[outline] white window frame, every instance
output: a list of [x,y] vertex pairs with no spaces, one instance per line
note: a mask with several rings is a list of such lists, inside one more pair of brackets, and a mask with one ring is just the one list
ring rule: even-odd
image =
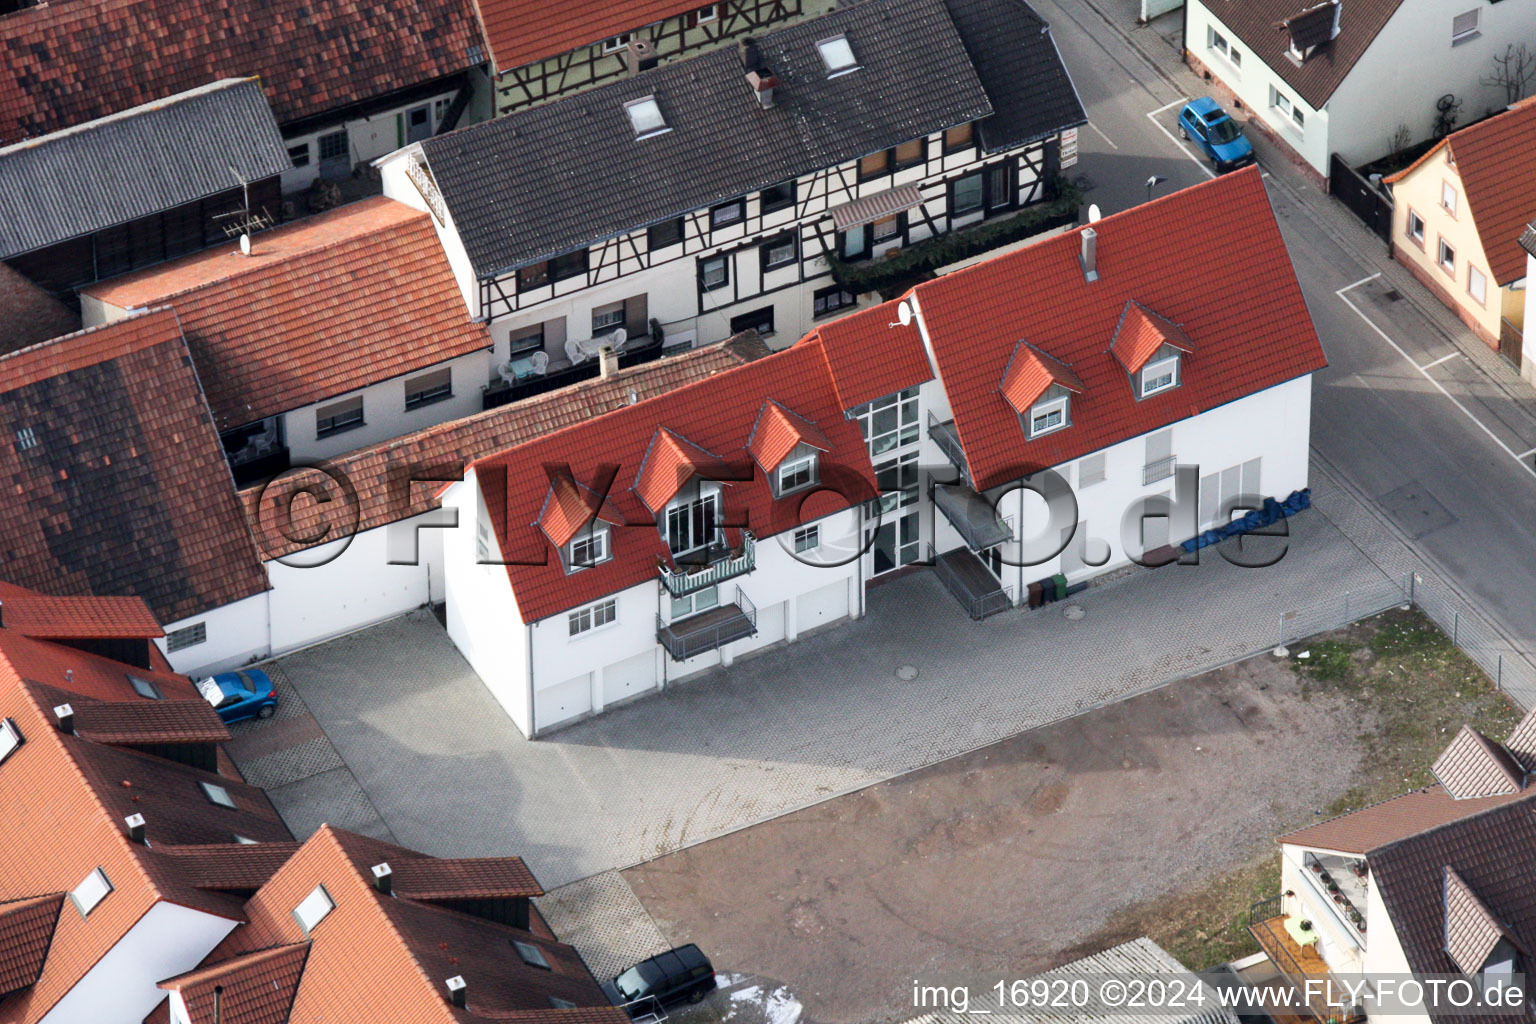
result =
[[801,554],[816,550],[820,546],[819,523],[796,529],[793,536],[793,549],[796,554]]
[[626,303],[622,301],[592,308],[591,316],[592,336],[597,337],[601,334],[623,326],[626,321]]
[[71,890],[69,894],[71,901],[84,920],[115,888],[103,869],[99,866],[94,869]]
[[290,912],[306,936],[312,935],[313,931],[335,908],[335,902],[323,884],[317,884],[311,892]]
[[[1181,380],[1180,355],[1173,355],[1151,361],[1144,366],[1139,375],[1139,397],[1147,397],[1177,387]],[[1155,383],[1165,375],[1169,378],[1165,383]]]
[[650,138],[664,134],[671,130],[655,96],[651,94],[626,102],[624,108],[633,129],[636,141]]
[[[703,291],[710,291],[730,286],[730,256],[722,254],[701,258],[699,274],[700,286]],[[717,279],[711,284],[709,269],[712,265],[718,265],[719,271]]]
[[[918,442],[921,436],[919,389],[914,387],[875,400],[857,409],[853,415],[858,421],[872,460]],[[893,425],[890,429],[876,433],[877,417],[887,410],[892,410]]]
[[215,805],[228,809],[238,809],[236,803],[226,787],[205,781],[199,781],[198,785],[207,799]]
[[568,614],[568,635],[572,638],[585,635],[613,624],[617,622],[616,605],[616,598],[608,598],[576,610]]
[[718,16],[718,4],[709,4],[699,8],[695,12],[695,20],[696,24],[705,24],[717,20]]
[[1409,207],[1406,228],[1406,234],[1412,240],[1421,244],[1425,241],[1426,224],[1422,217]]
[[1456,249],[1441,237],[1437,241],[1437,253],[1436,262],[1440,268],[1454,275],[1456,271]]
[[844,33],[839,34],[818,40],[815,45],[826,70],[828,78],[834,78],[858,70],[860,65],[851,45]]
[[[595,520],[567,544],[567,563],[571,572],[575,572],[598,565],[611,559],[610,531],[606,525],[599,525],[599,521]],[[586,555],[578,554],[579,550],[584,547],[589,549]]]
[[1286,94],[1271,84],[1270,91],[1270,104],[1272,108],[1278,110],[1290,120],[1296,128],[1305,129],[1305,116],[1299,105]]
[[[1453,16],[1451,34],[1451,45],[1455,46],[1478,37],[1480,33],[1480,8],[1474,8]],[[1458,24],[1470,17],[1471,21],[1470,27],[1464,26],[1458,30]]]
[[1469,262],[1468,267],[1468,274],[1467,291],[1470,297],[1481,305],[1486,305],[1487,297],[1487,279],[1485,274]]
[[1457,213],[1459,196],[1456,188],[1447,180],[1442,179],[1442,192],[1440,206],[1454,217]]
[[[697,493],[692,496],[675,498],[666,505],[662,518],[664,539],[668,542],[669,549],[673,555],[682,555],[708,547],[717,540],[721,529],[723,506],[721,491],[718,485],[700,487]],[[672,513],[706,501],[714,503],[714,536],[701,539],[691,537],[687,539],[698,541],[687,548],[672,549],[671,544],[672,538],[671,533]],[[691,533],[692,527],[692,516],[691,511],[686,517]]]
[[603,40],[602,45],[602,53],[609,54],[619,52],[629,45],[633,38],[633,33],[626,33]]
[[[1069,396],[1064,395],[1038,402],[1030,408],[1028,416],[1028,437],[1032,439],[1064,428],[1070,425]],[[1057,423],[1040,426],[1039,421],[1048,418],[1054,414],[1059,416]]]
[[14,720],[10,718],[0,719],[0,763],[2,763],[23,744],[24,738]]
[[675,622],[693,615],[719,607],[720,603],[718,586],[711,586],[671,600],[670,611],[670,621]]
[[[778,467],[775,476],[776,491],[779,496],[814,486],[818,481],[818,452],[812,452],[804,455],[785,459]],[[802,483],[786,484],[786,478],[792,478],[804,471],[806,478]]]

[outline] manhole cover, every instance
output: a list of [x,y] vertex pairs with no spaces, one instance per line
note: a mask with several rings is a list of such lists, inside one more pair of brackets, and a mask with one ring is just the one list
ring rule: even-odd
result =
[[904,681],[910,681],[914,680],[918,677],[919,671],[916,666],[908,664],[899,667],[896,671],[897,678]]
[[1417,540],[1436,530],[1456,522],[1456,517],[1421,484],[1415,480],[1378,498],[1378,503],[1389,516],[1413,539]]
[[1402,296],[1398,290],[1394,289],[1390,289],[1384,293],[1384,298],[1390,302],[1395,302],[1401,300]]
[[1066,607],[1063,612],[1064,617],[1070,620],[1078,620],[1083,618],[1085,613],[1082,607],[1074,604]]

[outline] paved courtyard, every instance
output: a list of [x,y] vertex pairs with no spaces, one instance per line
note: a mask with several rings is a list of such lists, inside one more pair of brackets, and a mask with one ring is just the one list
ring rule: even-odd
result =
[[[371,819],[401,843],[445,856],[520,852],[548,888],[637,863],[1274,645],[1281,613],[1329,599],[1346,589],[1379,590],[1389,580],[1319,512],[1294,519],[1290,554],[1272,569],[1240,569],[1208,553],[1199,567],[1173,566],[1137,573],[1076,596],[1086,615],[1069,621],[1059,605],[971,622],[927,571],[873,589],[867,617],[623,707],[533,743],[523,739],[427,612],[416,613],[279,660],[274,672],[301,697],[317,726],[313,736],[258,765],[296,831],[307,832],[320,822]],[[295,780],[281,779],[284,756],[295,762]],[[917,668],[914,681],[897,677],[899,667]]]

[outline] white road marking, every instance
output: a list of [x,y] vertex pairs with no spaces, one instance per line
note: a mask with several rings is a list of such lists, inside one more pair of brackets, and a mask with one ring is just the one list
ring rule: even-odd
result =
[[1522,460],[1533,455],[1536,455],[1536,447],[1521,454],[1519,457]]
[[1204,172],[1208,178],[1216,178],[1215,172],[1186,147],[1180,140],[1161,123],[1157,119],[1157,115],[1173,107],[1188,102],[1188,98],[1181,98],[1147,113],[1149,120]]
[[1527,456],[1536,453],[1536,449],[1523,455],[1517,454],[1461,402],[1427,372],[1426,368],[1420,366],[1358,306],[1350,300],[1346,293],[1381,276],[1379,272],[1337,290],[1336,295],[1343,301],[1374,331],[1406,361],[1412,366],[1433,386],[1456,406],[1465,416],[1485,433],[1497,445],[1516,461],[1519,466],[1533,477],[1536,477],[1536,469],[1522,461]]
[[1459,356],[1460,352],[1453,352],[1437,359],[1418,368],[1421,370],[1427,370],[1432,368]]
[[1097,125],[1090,121],[1089,126],[1100,138],[1114,150],[1120,149]]

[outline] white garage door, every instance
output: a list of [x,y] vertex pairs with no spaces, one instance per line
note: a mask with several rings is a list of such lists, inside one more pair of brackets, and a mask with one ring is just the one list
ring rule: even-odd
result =
[[606,705],[655,688],[656,684],[655,666],[656,658],[654,651],[647,651],[605,667],[603,674],[603,698]]
[[535,693],[535,730],[543,730],[590,711],[591,685],[590,673],[586,673]]
[[846,580],[841,580],[800,596],[797,601],[797,632],[804,632],[823,624],[835,621],[848,615],[848,588]]
[[781,602],[770,606],[758,608],[756,621],[757,631],[751,642],[752,649],[783,640],[785,635],[785,603]]

